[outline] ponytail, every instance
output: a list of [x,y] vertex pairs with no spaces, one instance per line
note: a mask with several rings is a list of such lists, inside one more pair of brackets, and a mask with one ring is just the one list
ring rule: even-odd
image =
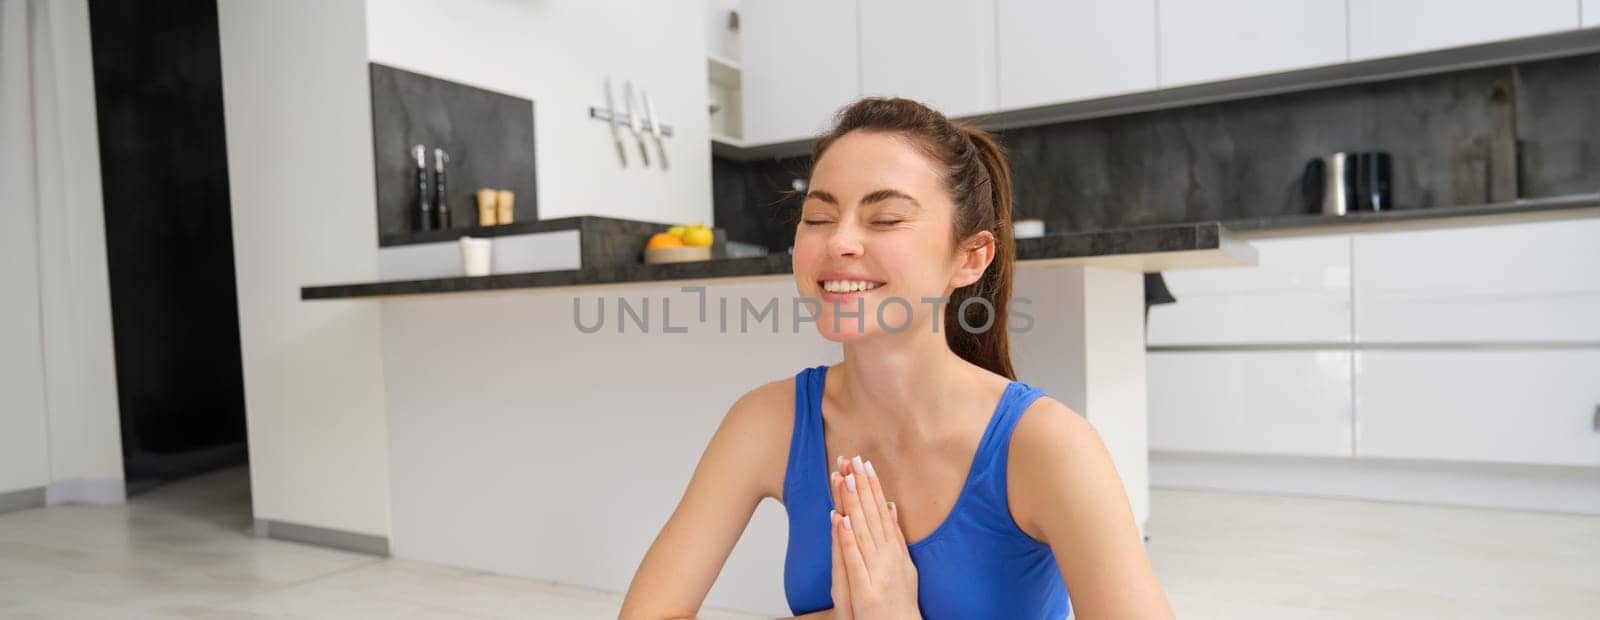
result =
[[[970,142],[982,173],[977,183],[977,223],[967,235],[958,234],[957,241],[981,230],[989,230],[994,236],[995,256],[977,282],[952,292],[950,305],[946,309],[947,342],[955,353],[974,364],[1011,379],[1016,379],[1009,352],[1007,307],[1012,295],[1015,248],[1012,221],[1012,194],[1010,170],[1001,147],[992,135],[981,129],[957,121],[956,126]],[[984,298],[991,307],[986,309],[978,301],[968,304],[964,325],[981,326],[993,315],[993,324],[983,331],[972,333],[963,327],[960,309],[962,302],[972,298]]]

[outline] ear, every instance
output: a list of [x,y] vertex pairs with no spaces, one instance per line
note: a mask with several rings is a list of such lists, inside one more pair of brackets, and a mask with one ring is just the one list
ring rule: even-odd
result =
[[950,281],[952,289],[968,286],[978,281],[996,256],[996,239],[991,231],[981,231],[969,237],[963,242],[957,256],[958,266]]

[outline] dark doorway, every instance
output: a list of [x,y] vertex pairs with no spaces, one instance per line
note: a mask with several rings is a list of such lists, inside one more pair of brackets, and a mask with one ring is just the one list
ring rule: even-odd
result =
[[125,474],[130,494],[154,485],[247,461],[245,416],[215,0],[174,0],[152,3],[117,0],[89,0],[106,235]]

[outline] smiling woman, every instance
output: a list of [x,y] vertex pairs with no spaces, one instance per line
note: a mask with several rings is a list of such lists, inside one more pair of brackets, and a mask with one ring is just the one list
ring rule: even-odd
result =
[[843,109],[833,130],[819,139],[792,258],[797,292],[818,300],[815,324],[823,339],[843,343],[844,361],[800,370],[794,377],[756,387],[734,403],[705,451],[682,499],[637,569],[622,610],[625,618],[693,617],[759,502],[770,496],[783,502],[790,523],[783,586],[795,615],[846,618],[1029,618],[1168,617],[1172,614],[1144,552],[1126,494],[1099,435],[1081,416],[1016,377],[1010,359],[1007,324],[1014,263],[1009,169],[995,138],[910,100],[870,98]]

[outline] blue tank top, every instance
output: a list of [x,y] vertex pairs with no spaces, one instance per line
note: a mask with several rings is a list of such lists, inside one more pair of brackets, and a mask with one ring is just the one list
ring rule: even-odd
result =
[[[1009,382],[981,439],[962,490],[948,516],[931,534],[907,547],[919,574],[919,607],[924,619],[956,618],[1061,619],[1070,615],[1069,597],[1051,549],[1022,532],[1011,516],[1007,500],[1007,456],[1011,433],[1024,410],[1044,393],[1024,382]],[[800,615],[832,608],[830,511],[834,509],[827,478],[832,466],[825,449],[821,405],[827,365],[803,369],[796,377],[796,414],[783,490],[789,529],[784,575],[786,598],[793,614]]]

